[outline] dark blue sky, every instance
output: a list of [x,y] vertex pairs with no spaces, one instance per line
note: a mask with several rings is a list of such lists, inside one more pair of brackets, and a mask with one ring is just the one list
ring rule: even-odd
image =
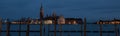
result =
[[94,21],[98,20],[98,18],[99,20],[101,16],[103,20],[104,19],[109,19],[107,18],[111,19],[115,17],[119,17],[120,15],[120,0],[41,0],[43,1],[39,0],[0,0],[0,17],[7,18],[5,17],[10,18],[14,18],[27,17],[38,18],[39,16],[39,10],[41,5],[41,1],[42,2],[44,9],[45,15],[48,14],[50,15],[50,13],[51,15],[54,9],[58,15],[62,15],[61,14],[65,16],[66,17],[79,17],[84,18],[82,17],[87,17],[88,21],[92,22],[91,21],[91,20]]

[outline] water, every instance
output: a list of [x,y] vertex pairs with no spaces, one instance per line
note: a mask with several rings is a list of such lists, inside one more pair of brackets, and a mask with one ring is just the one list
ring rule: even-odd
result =
[[[69,34],[70,36],[80,36],[81,35],[81,32],[82,32],[82,36],[83,36],[84,33],[82,31],[84,30],[84,28],[82,24],[82,31],[81,31],[81,25],[80,24],[76,24],[76,25],[68,25],[68,24],[62,25],[62,31],[64,31],[64,32],[62,32],[62,36],[68,36]],[[100,27],[99,27],[100,25],[99,24],[87,24],[87,27],[86,28],[87,30],[86,31],[87,31],[87,33],[86,32],[87,36],[99,36],[100,33],[99,32],[100,31]],[[114,25],[111,24],[105,24],[102,26],[102,29],[103,31],[111,31],[111,32],[104,32],[102,33],[103,34],[103,36],[107,36],[108,34],[110,34],[110,36],[115,36],[115,28]],[[49,36],[53,36],[54,35],[54,32],[53,32],[54,31],[54,25],[43,25],[43,31],[42,31],[43,36],[48,36],[48,34],[49,34]],[[40,25],[38,24],[35,25],[35,24],[32,24],[30,25],[30,31],[39,31],[40,30]],[[26,24],[23,24],[21,25],[21,30],[22,32],[21,32],[21,36],[26,36],[26,32],[25,32],[27,30],[27,25]],[[13,31],[16,30],[16,31],[19,30],[19,25],[18,24],[12,24],[10,25],[10,31]],[[31,32],[29,33],[30,36],[39,36],[40,34],[39,32]],[[2,30],[5,31],[7,30],[7,25],[6,24],[2,24]],[[11,36],[18,36],[18,32],[10,32],[10,34]],[[56,27],[56,31],[59,31],[60,29],[59,28],[60,28],[60,25],[57,24],[56,26],[58,27]],[[2,32],[2,36],[6,36],[6,32]],[[57,36],[60,36],[60,32],[55,33],[57,34]],[[120,25],[118,25],[119,29],[120,30]],[[44,30],[44,28],[46,29]],[[118,31],[120,33],[120,31]],[[48,30],[49,27],[49,30]],[[45,31],[45,32],[44,31]],[[49,32],[49,33],[48,32]]]

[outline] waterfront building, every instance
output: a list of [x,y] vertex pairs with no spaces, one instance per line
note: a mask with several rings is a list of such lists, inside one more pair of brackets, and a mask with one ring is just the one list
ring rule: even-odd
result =
[[107,21],[109,20],[102,21],[104,20],[100,20],[95,23],[100,24],[120,24],[120,20],[118,19],[115,19],[111,20]]
[[61,15],[58,19],[58,24],[65,24],[65,18],[62,16]]
[[115,19],[110,22],[112,24],[120,24],[120,19]]
[[66,20],[66,24],[76,24],[76,21],[74,20]]
[[31,24],[40,24],[40,23],[39,19],[31,19],[30,25]]
[[[44,16],[44,11],[42,6],[41,4],[40,13],[40,19],[31,19],[30,17],[28,18],[22,18],[18,20],[15,20],[10,23],[15,24],[82,24],[83,22],[81,18],[64,18],[64,16],[57,16],[54,10],[52,15],[50,15]],[[5,21],[6,24],[8,21]]]
[[83,23],[81,18],[65,18],[65,23],[68,24],[82,24]]
[[51,20],[44,20],[44,24],[53,24],[53,21]]
[[53,24],[53,17],[49,16],[50,17],[46,17],[42,20],[44,20],[44,24]]
[[34,22],[34,24],[40,24],[41,22],[40,23],[39,19],[35,19]]
[[110,24],[110,21],[106,20],[105,21],[101,20],[96,23],[98,24]]
[[83,22],[81,18],[64,18],[64,16],[46,16],[48,17],[44,17],[43,20],[44,22],[42,23],[47,24],[82,24]]
[[64,18],[64,16],[58,16],[56,15],[55,10],[54,10],[52,15],[50,16],[51,15],[47,16],[44,16],[44,11],[41,3],[40,14],[40,20],[41,24],[82,24],[82,19],[80,18]]
[[44,16],[44,11],[41,3],[40,14],[40,19],[41,23],[46,24],[82,24],[82,19],[80,18],[64,18],[64,16],[57,16],[55,12],[55,10],[54,10],[52,15],[50,16],[51,15],[47,16]]
[[11,22],[11,24],[27,24],[24,22],[18,21],[15,21]]
[[44,17],[44,13],[43,6],[41,4],[40,10],[40,14],[39,19],[35,19],[27,18],[23,18],[19,20],[16,20],[10,23],[15,24],[82,24],[82,19],[80,18],[64,18],[64,16],[57,16],[54,9],[53,14],[48,16],[49,15],[45,16]]
[[44,17],[44,12],[42,4],[41,3],[40,14],[40,19],[41,25]]
[[15,20],[10,23],[12,24],[27,24],[26,21],[27,20]]
[[34,20],[31,20],[30,24],[34,24]]

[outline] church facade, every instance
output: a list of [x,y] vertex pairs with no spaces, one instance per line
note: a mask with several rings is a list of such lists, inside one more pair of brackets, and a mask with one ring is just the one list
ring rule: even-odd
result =
[[51,16],[50,15],[44,16],[44,11],[42,6],[41,4],[40,13],[40,20],[41,24],[82,24],[83,22],[81,18],[63,18],[65,17],[61,15],[59,16],[56,15],[55,10]]

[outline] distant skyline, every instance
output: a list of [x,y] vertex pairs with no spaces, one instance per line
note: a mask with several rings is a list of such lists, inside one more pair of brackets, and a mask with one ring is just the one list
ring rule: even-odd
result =
[[104,19],[109,19],[107,18],[112,19],[115,17],[116,18],[120,18],[120,3],[119,5],[120,1],[119,3],[120,0],[41,0],[43,1],[39,0],[0,0],[0,17],[6,18],[10,18],[13,19],[13,18],[17,19],[22,17],[26,17],[39,18],[39,12],[40,14],[39,10],[40,12],[41,3],[43,4],[44,12],[45,16],[46,14],[50,15],[54,12],[52,11],[55,10],[57,15],[61,15],[61,14],[65,17],[79,17],[83,18],[86,17],[88,21],[88,22],[92,22],[96,21],[100,19],[101,16],[103,20]]

